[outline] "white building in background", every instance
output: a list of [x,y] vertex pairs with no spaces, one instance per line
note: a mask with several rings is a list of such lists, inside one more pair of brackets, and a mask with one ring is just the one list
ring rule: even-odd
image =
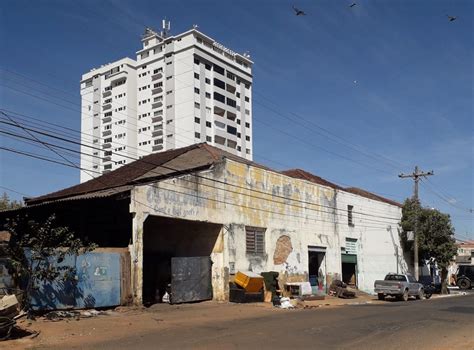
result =
[[137,52],[136,60],[126,58],[102,66],[83,75],[81,82],[82,111],[81,120],[81,183],[153,152],[161,152],[201,142],[205,142],[251,161],[253,157],[252,118],[252,62],[247,54],[241,55],[229,49],[194,28],[179,35],[170,36],[164,31],[159,33],[147,28],[141,39],[143,48]]

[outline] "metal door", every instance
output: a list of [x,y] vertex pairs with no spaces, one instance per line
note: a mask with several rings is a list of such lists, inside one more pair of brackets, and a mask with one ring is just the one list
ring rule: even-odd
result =
[[173,257],[171,260],[171,303],[180,303],[196,301],[208,300],[212,299],[212,291],[211,272],[212,262],[209,256],[203,257]]

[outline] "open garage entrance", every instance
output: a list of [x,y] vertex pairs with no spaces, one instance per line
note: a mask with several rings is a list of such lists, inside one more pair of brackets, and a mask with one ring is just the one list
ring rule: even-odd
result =
[[357,287],[357,255],[349,254],[343,254],[341,255],[342,265],[342,281],[348,285],[353,287]]
[[217,251],[221,252],[222,246],[221,225],[209,223],[153,216],[149,216],[144,224],[143,243],[143,304],[150,304],[161,302],[162,298],[166,291],[170,292],[169,285],[173,291],[171,300],[175,302],[182,302],[212,299],[212,255]]

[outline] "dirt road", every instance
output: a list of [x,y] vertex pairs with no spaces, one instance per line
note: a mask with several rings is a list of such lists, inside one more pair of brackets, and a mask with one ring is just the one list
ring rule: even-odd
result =
[[261,304],[255,305],[219,304],[209,303],[168,307],[160,306],[144,311],[131,311],[122,315],[111,315],[88,320],[70,321],[70,328],[59,322],[56,327],[63,327],[64,331],[51,340],[46,333],[41,339],[14,344],[25,348],[42,349],[202,349],[216,348],[220,349],[279,348],[307,349],[311,348],[336,349],[474,349],[474,295],[418,301],[400,302],[378,302],[349,306],[326,307],[298,310],[277,310]]

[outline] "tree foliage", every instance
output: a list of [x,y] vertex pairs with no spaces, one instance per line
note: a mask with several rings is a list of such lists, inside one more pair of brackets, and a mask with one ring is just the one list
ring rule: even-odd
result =
[[73,233],[66,227],[59,227],[55,225],[55,215],[53,214],[42,223],[38,223],[25,216],[18,216],[14,219],[8,219],[5,228],[10,234],[10,239],[5,252],[9,259],[8,267],[18,285],[23,286],[26,296],[26,306],[30,307],[32,291],[38,288],[42,282],[52,282],[60,279],[64,281],[75,279],[76,275],[75,267],[67,265],[63,263],[67,256],[76,256],[90,251],[96,248],[95,244],[87,242],[75,237]]
[[22,207],[23,205],[22,201],[12,200],[10,198],[6,192],[3,192],[3,193],[0,198],[0,211],[4,210],[8,210],[15,209]]
[[435,209],[423,208],[417,200],[407,198],[402,209],[402,216],[401,225],[403,230],[402,235],[402,239],[405,249],[413,250],[413,243],[407,241],[407,231],[415,231],[417,236],[420,259],[428,260],[430,259],[435,262],[442,272],[442,281],[445,283],[447,272],[447,268],[455,255],[457,250],[454,237],[454,229],[451,222],[450,216]]

